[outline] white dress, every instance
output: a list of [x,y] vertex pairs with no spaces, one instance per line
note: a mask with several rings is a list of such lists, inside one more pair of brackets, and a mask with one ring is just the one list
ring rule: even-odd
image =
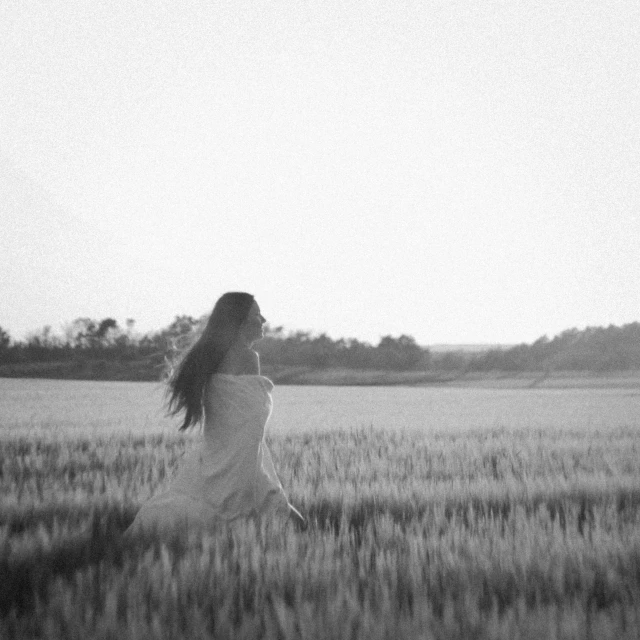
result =
[[274,385],[268,378],[258,375],[213,374],[209,380],[205,394],[203,432],[201,438],[181,460],[179,471],[166,491],[153,497],[142,506],[127,534],[143,529],[171,530],[185,524],[190,528],[212,528],[222,522],[229,522],[244,516],[252,516],[281,511],[284,515],[289,513],[288,500],[276,473],[270,453],[264,438],[264,430],[272,409],[271,391]]

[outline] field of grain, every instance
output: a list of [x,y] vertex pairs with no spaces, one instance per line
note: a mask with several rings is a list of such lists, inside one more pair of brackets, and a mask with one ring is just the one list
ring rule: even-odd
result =
[[169,481],[186,449],[196,445],[197,434],[182,436],[163,428],[126,430],[126,410],[113,409],[114,431],[106,429],[110,414],[105,407],[98,425],[64,427],[64,414],[47,422],[35,408],[30,418],[23,398],[21,419],[0,425],[0,638],[354,638],[502,638],[637,638],[640,631],[640,426],[635,422],[577,427],[546,426],[409,430],[359,426],[355,418],[341,429],[278,431],[268,438],[276,465],[290,499],[311,521],[306,532],[280,521],[246,522],[208,534],[186,532],[164,540],[152,536],[125,541],[120,536],[144,501]]

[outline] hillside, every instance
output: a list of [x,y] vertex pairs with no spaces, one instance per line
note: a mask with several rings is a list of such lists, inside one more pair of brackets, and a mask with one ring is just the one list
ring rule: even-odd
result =
[[472,359],[469,364],[472,369],[478,371],[496,370],[509,371],[595,371],[599,372],[633,370],[640,369],[640,322],[634,322],[620,327],[612,325],[608,327],[588,327],[582,330],[569,329],[551,339],[544,335],[530,345],[522,344],[506,349],[493,349]]
[[431,353],[461,352],[466,353],[482,353],[490,350],[511,348],[511,347],[516,345],[508,344],[509,345],[501,344],[431,344],[426,347]]

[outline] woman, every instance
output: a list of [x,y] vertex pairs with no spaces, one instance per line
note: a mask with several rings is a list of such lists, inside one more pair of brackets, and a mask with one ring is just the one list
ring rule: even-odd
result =
[[243,517],[278,512],[289,515],[300,528],[305,526],[305,520],[288,501],[275,471],[269,450],[264,439],[264,428],[272,409],[271,391],[274,383],[260,374],[259,356],[252,348],[253,344],[264,336],[262,325],[266,322],[255,299],[249,293],[231,292],[223,295],[217,302],[201,336],[187,352],[169,378],[169,411],[173,416],[184,410],[184,418],[180,429],[184,430],[203,421],[203,439],[183,458],[178,474],[167,491],[154,497],[143,505],[127,533],[142,529],[170,530],[185,524],[190,528],[210,529],[222,522],[231,522]]

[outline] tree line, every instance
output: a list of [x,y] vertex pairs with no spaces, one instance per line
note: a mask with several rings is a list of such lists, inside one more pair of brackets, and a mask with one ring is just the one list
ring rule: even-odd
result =
[[582,330],[574,328],[566,330],[551,339],[544,335],[531,344],[521,344],[505,350],[490,350],[473,359],[470,365],[472,369],[483,371],[494,370],[509,371],[597,371],[602,372],[640,369],[640,321],[619,326],[612,325],[605,327],[588,327]]
[[[265,337],[256,344],[265,370],[290,367],[392,371],[490,372],[559,371],[608,371],[640,369],[640,322],[620,326],[590,327],[583,330],[569,329],[550,339],[546,335],[532,343],[474,353],[454,351],[436,353],[418,344],[411,335],[383,336],[376,346],[353,338],[335,340],[326,335],[302,331],[285,332],[283,327],[266,327]],[[0,326],[0,375],[60,377],[86,377],[131,380],[156,380],[161,378],[173,356],[193,339],[204,318],[181,315],[160,331],[140,334],[135,331],[135,320],[127,319],[123,328],[114,318],[101,319],[78,318],[65,327],[62,334],[53,332],[49,325],[20,341],[15,341]]]

